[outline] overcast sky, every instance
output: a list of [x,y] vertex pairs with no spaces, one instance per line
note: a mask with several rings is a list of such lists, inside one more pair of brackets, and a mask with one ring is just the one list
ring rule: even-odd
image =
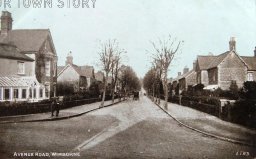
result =
[[12,12],[14,23],[13,29],[39,29],[50,28],[59,59],[59,65],[64,65],[66,56],[69,51],[73,51],[74,63],[78,65],[95,65],[96,67],[99,47],[99,40],[118,39],[121,48],[127,50],[127,55],[123,62],[133,67],[137,74],[142,78],[150,67],[151,56],[146,50],[152,51],[152,46],[149,41],[155,41],[159,38],[167,37],[169,34],[183,41],[182,51],[176,59],[170,69],[170,77],[174,77],[187,65],[190,69],[197,55],[206,55],[210,52],[217,55],[228,50],[228,43],[231,36],[236,37],[237,43],[237,51],[239,55],[253,56],[253,51],[256,44],[256,0],[97,0],[95,4],[95,8],[66,8],[66,3],[64,8],[60,9],[55,5],[49,9],[42,8],[40,9],[18,7],[15,3],[7,10]]

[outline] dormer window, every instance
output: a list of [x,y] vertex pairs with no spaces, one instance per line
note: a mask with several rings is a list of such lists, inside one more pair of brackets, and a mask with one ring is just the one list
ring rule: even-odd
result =
[[25,74],[25,63],[23,62],[18,62],[18,74]]

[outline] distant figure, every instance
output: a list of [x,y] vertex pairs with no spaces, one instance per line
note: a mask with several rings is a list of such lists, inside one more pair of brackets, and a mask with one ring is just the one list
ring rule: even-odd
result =
[[133,93],[134,95],[133,96],[133,100],[139,100],[139,92],[138,91],[134,91]]
[[53,98],[51,104],[51,116],[53,117],[54,116],[54,112],[56,108],[57,103],[55,98]]
[[57,98],[53,98],[53,100],[51,104],[51,115],[53,118],[54,115],[55,110],[56,112],[56,117],[58,117],[60,109],[60,101],[57,101]]
[[60,109],[60,102],[58,102],[60,101],[56,102],[55,111],[56,109],[56,117],[58,117]]

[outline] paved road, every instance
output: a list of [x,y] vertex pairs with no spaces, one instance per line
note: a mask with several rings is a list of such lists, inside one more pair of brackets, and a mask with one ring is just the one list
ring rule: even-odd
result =
[[[243,146],[219,140],[205,136],[179,125],[172,119],[145,97],[141,97],[140,101],[135,101],[129,100],[117,105],[99,110],[79,117],[66,120],[45,122],[6,124],[0,124],[0,159],[11,158],[21,158],[23,157],[14,157],[15,154],[29,153],[39,155],[52,155],[51,152],[64,153],[79,155],[81,157],[58,157],[61,158],[149,158],[220,158],[252,158],[256,157],[256,149],[251,147]],[[25,157],[24,158],[39,158],[38,157]]]

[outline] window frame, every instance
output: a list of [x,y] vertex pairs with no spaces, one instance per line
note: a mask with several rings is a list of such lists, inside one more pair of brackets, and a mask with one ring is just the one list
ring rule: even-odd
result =
[[248,72],[247,75],[247,81],[253,81],[254,80],[253,77],[253,73],[252,72]]
[[51,73],[51,62],[52,61],[49,60],[45,61],[45,75],[48,77],[50,77]]
[[[21,99],[26,99],[27,97],[27,90],[25,89],[21,89]],[[25,97],[23,96],[24,94],[23,93],[25,93]],[[24,91],[25,91],[26,92],[24,92]]]
[[19,89],[18,88],[14,88],[13,91],[13,99],[19,99]]
[[[11,95],[10,92],[11,94],[11,89],[9,88],[4,88],[3,100],[9,100],[11,99]],[[8,89],[8,94],[7,92],[8,96],[8,99],[6,97],[6,92]]]
[[41,87],[39,90],[39,98],[43,98],[43,89]]
[[[17,74],[19,74],[24,75],[25,73],[25,62],[19,61],[17,63],[18,67]],[[19,71],[22,70],[21,72]],[[21,66],[21,70],[20,68]]]

